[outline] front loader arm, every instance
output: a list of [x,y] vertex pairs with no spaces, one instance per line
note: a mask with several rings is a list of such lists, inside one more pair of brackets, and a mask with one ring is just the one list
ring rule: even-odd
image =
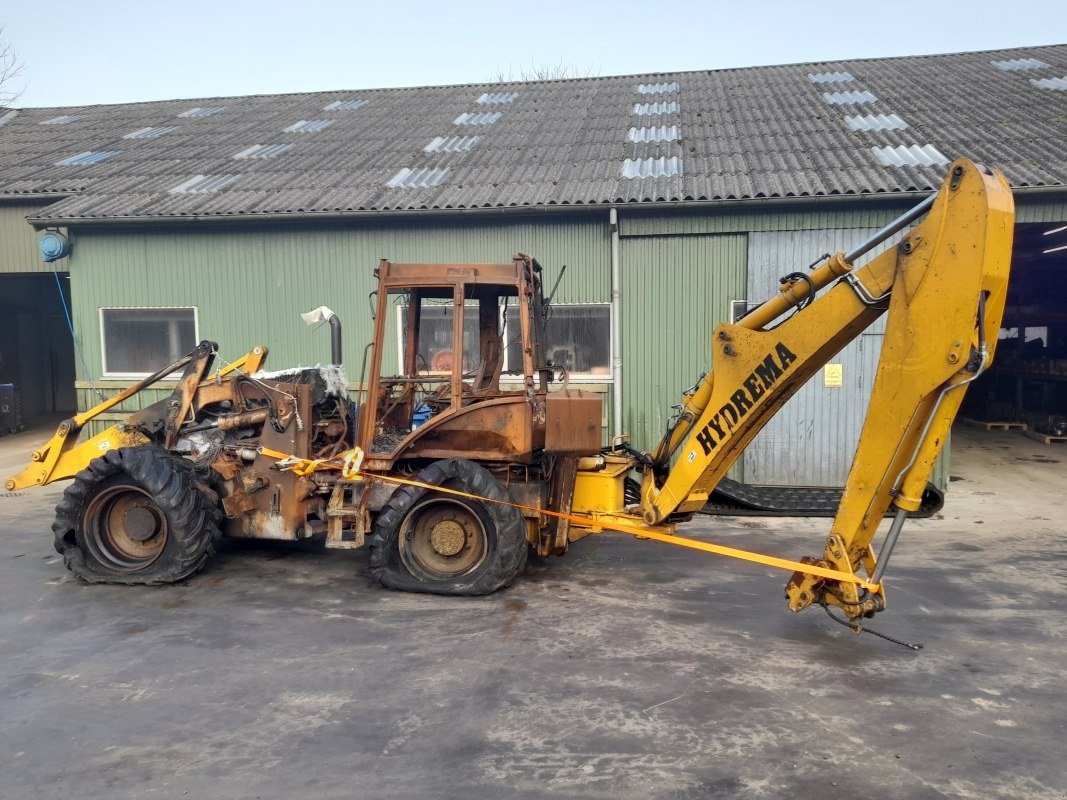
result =
[[[881,359],[864,427],[839,510],[821,559],[806,561],[857,575],[862,567],[877,585],[906,513],[916,509],[969,382],[990,364],[997,339],[1006,297],[1014,216],[1013,196],[1003,176],[963,159],[954,163],[939,192],[862,248],[832,257],[809,273],[786,276],[780,294],[735,323],[717,326],[712,336],[713,370],[683,400],[683,415],[652,454],[653,466],[645,468],[641,508],[645,524],[657,524],[674,514],[695,512],[767,421],[831,358],[889,308]],[[840,604],[853,619],[884,607],[884,592],[797,573],[787,588],[791,608],[796,611],[815,601]],[[853,273],[852,261],[929,209],[926,219],[898,245]],[[870,546],[874,535],[890,503],[899,510],[879,569]],[[771,326],[792,308],[799,311]]]
[[[202,342],[196,349],[167,366],[90,409],[62,422],[51,439],[32,453],[30,464],[20,473],[8,479],[4,485],[10,491],[72,478],[95,458],[112,449],[145,444],[151,441],[150,433],[161,433],[169,441],[188,413],[199,385],[208,375],[217,347],[213,342]],[[79,435],[87,423],[180,369],[185,369],[171,397],[133,414],[125,420],[78,444]],[[267,353],[266,347],[256,346],[245,356],[215,373],[212,379],[219,379],[238,369],[253,373],[260,369]]]

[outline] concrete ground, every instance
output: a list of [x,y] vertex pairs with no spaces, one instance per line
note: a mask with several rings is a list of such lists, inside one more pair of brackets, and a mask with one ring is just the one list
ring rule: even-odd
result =
[[[1067,584],[1063,515],[1067,447],[1041,445],[1016,434],[963,430],[956,432],[951,496],[940,518],[909,523],[889,574],[890,609],[872,623],[877,630],[926,644],[919,653],[834,625],[819,608],[791,615],[781,599],[785,573],[623,536],[604,535],[579,542],[565,558],[533,563],[515,587],[485,599],[452,599],[392,593],[369,585],[365,552],[335,553],[314,547],[229,544],[202,574],[181,585],[160,588],[87,586],[71,578],[52,549],[49,524],[61,486],[0,497],[0,798],[170,798],[676,798],[1067,798],[1064,612]],[[687,535],[793,557],[818,553],[829,520],[703,519],[688,525]],[[0,439],[0,476],[19,469],[40,432]]]

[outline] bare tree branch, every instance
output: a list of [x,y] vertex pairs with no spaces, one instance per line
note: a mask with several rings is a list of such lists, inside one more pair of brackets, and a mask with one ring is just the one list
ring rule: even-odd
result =
[[0,106],[6,106],[12,104],[21,96],[25,89],[25,84],[16,89],[12,83],[22,76],[25,69],[25,65],[4,37],[4,26],[0,25]]
[[599,76],[601,70],[590,65],[584,68],[580,68],[574,64],[561,58],[556,64],[536,64],[532,62],[527,66],[514,67],[510,65],[506,68],[496,67],[490,76],[490,82],[501,83],[595,77]]

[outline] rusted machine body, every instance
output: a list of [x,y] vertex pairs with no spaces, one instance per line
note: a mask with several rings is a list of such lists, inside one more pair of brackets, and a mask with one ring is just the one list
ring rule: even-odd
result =
[[[601,453],[601,398],[569,388],[566,375],[545,362],[543,345],[546,307],[538,262],[522,254],[505,264],[379,264],[374,330],[359,387],[350,397],[348,379],[338,365],[266,373],[259,371],[267,351],[258,346],[237,364],[212,374],[217,348],[211,341],[123,393],[122,399],[182,369],[173,394],[79,445],[77,433],[95,414],[114,406],[117,398],[62,424],[56,436],[11,483],[22,487],[75,476],[92,460],[113,449],[148,447],[182,459],[199,471],[222,513],[217,528],[226,536],[291,540],[323,534],[329,548],[362,547],[396,487],[378,482],[345,480],[335,472],[286,467],[327,461],[355,448],[363,453],[362,469],[369,474],[414,476],[441,459],[464,460],[487,472],[523,510],[517,528],[525,544],[544,555],[564,553],[569,541],[567,519],[539,514],[538,508],[570,508],[579,459]],[[143,546],[130,544],[129,498],[96,531],[97,549],[131,580],[147,560]],[[490,548],[490,522],[463,511],[467,526],[484,539],[483,556]],[[57,548],[83,549],[76,522],[57,534]],[[513,342],[504,342],[504,321],[510,317],[518,332]],[[391,355],[398,333],[401,344],[396,366]],[[150,538],[163,539],[163,516]],[[109,540],[108,524],[118,529],[118,544]],[[458,529],[442,522],[426,532]]]

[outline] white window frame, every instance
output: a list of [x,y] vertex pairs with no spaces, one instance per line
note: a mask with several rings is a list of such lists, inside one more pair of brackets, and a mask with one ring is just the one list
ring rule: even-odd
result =
[[[577,303],[554,303],[552,307],[559,308],[588,307],[606,307],[609,311],[607,323],[608,329],[608,370],[606,374],[583,373],[569,373],[569,380],[574,383],[597,384],[613,384],[612,364],[614,363],[613,340],[611,333],[611,327],[610,302],[579,302]],[[397,312],[397,327],[396,336],[398,363],[402,363],[404,355],[403,350],[403,309],[407,309],[409,304],[396,304]],[[505,371],[501,376],[501,384],[522,384],[522,377]],[[504,306],[500,305],[500,325],[504,327]],[[505,330],[504,353],[505,360],[507,356],[507,335]],[[517,306],[508,306],[513,312],[518,313]],[[509,318],[509,323],[518,319]]]
[[[104,311],[144,310],[156,311],[167,310],[189,310],[193,311],[194,333],[194,348],[200,340],[199,323],[199,312],[197,306],[107,306],[98,308],[99,337],[101,357],[102,379],[140,379],[152,374],[151,372],[112,372],[108,370],[106,341],[104,330]],[[177,380],[181,378],[180,371],[160,379],[163,380]],[[168,365],[160,364],[159,369]]]
[[[567,374],[571,383],[598,384],[613,384],[612,364],[614,363],[613,340],[611,327],[612,323],[610,311],[611,302],[578,302],[568,303],[558,302],[552,304],[552,308],[603,307],[608,309],[607,329],[608,345],[608,351],[607,372],[603,374],[571,372]],[[549,354],[545,353],[546,359]]]

